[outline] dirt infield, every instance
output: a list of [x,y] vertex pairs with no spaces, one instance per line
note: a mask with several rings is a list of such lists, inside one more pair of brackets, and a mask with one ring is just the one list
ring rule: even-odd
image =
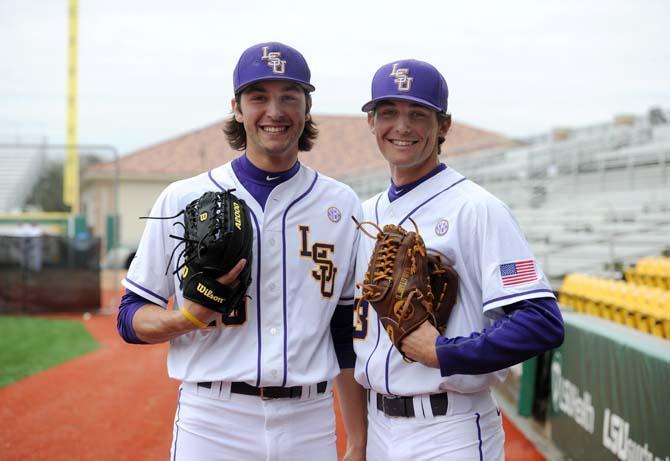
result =
[[136,347],[124,344],[116,333],[113,316],[93,316],[85,325],[102,346],[99,350],[0,389],[1,458],[5,460],[154,460],[166,460],[169,449],[178,384],[167,377],[165,367],[167,345]]
[[[116,333],[115,317],[108,315],[94,315],[87,321],[78,316],[72,317],[81,320],[102,346],[98,350],[0,389],[0,458],[5,461],[42,460],[141,460],[168,460],[178,383],[168,378],[166,372],[167,345],[135,346],[124,344]],[[544,459],[533,447],[509,422],[505,421],[507,460],[538,461]],[[342,451],[346,439],[341,435],[338,439],[338,451]],[[341,423],[338,418],[338,434],[343,434]]]

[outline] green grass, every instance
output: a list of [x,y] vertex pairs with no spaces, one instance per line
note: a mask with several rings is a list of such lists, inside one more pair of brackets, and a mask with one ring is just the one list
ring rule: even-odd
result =
[[38,372],[97,349],[99,346],[80,322],[69,320],[55,320],[39,318],[25,317],[0,316],[0,388]]

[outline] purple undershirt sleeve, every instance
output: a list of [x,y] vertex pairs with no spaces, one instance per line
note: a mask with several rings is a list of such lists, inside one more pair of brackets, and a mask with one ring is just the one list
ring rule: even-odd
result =
[[563,320],[555,298],[537,298],[523,301],[502,307],[506,314],[491,326],[479,332],[474,332],[468,337],[447,338],[439,336],[436,341],[436,349],[442,377],[457,374],[483,374],[499,370],[524,361],[543,352],[561,346],[564,336]]
[[355,362],[355,354],[353,346],[353,305],[338,305],[336,308],[330,323],[330,328],[340,369],[354,368]]
[[152,303],[144,298],[127,289],[121,300],[117,320],[117,327],[119,334],[127,343],[136,344],[148,344],[137,337],[132,324],[133,318],[137,310],[144,305]]

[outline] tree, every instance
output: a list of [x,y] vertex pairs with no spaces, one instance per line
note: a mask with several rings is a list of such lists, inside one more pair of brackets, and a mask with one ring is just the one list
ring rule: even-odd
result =
[[[69,211],[70,207],[64,204],[63,199],[63,163],[59,160],[50,160],[47,164],[38,182],[31,192],[26,202],[26,207],[36,208],[42,211],[51,212],[58,212]],[[82,155],[80,158],[80,167],[82,170],[101,161],[100,158],[94,155]]]

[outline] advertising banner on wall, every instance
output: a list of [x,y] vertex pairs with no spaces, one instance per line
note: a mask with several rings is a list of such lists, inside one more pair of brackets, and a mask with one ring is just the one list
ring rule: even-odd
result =
[[670,461],[670,430],[667,422],[670,417],[670,342],[599,318],[570,312],[564,312],[566,334],[563,346],[554,353],[551,367],[552,405],[551,431],[553,440],[568,458],[578,460]]

